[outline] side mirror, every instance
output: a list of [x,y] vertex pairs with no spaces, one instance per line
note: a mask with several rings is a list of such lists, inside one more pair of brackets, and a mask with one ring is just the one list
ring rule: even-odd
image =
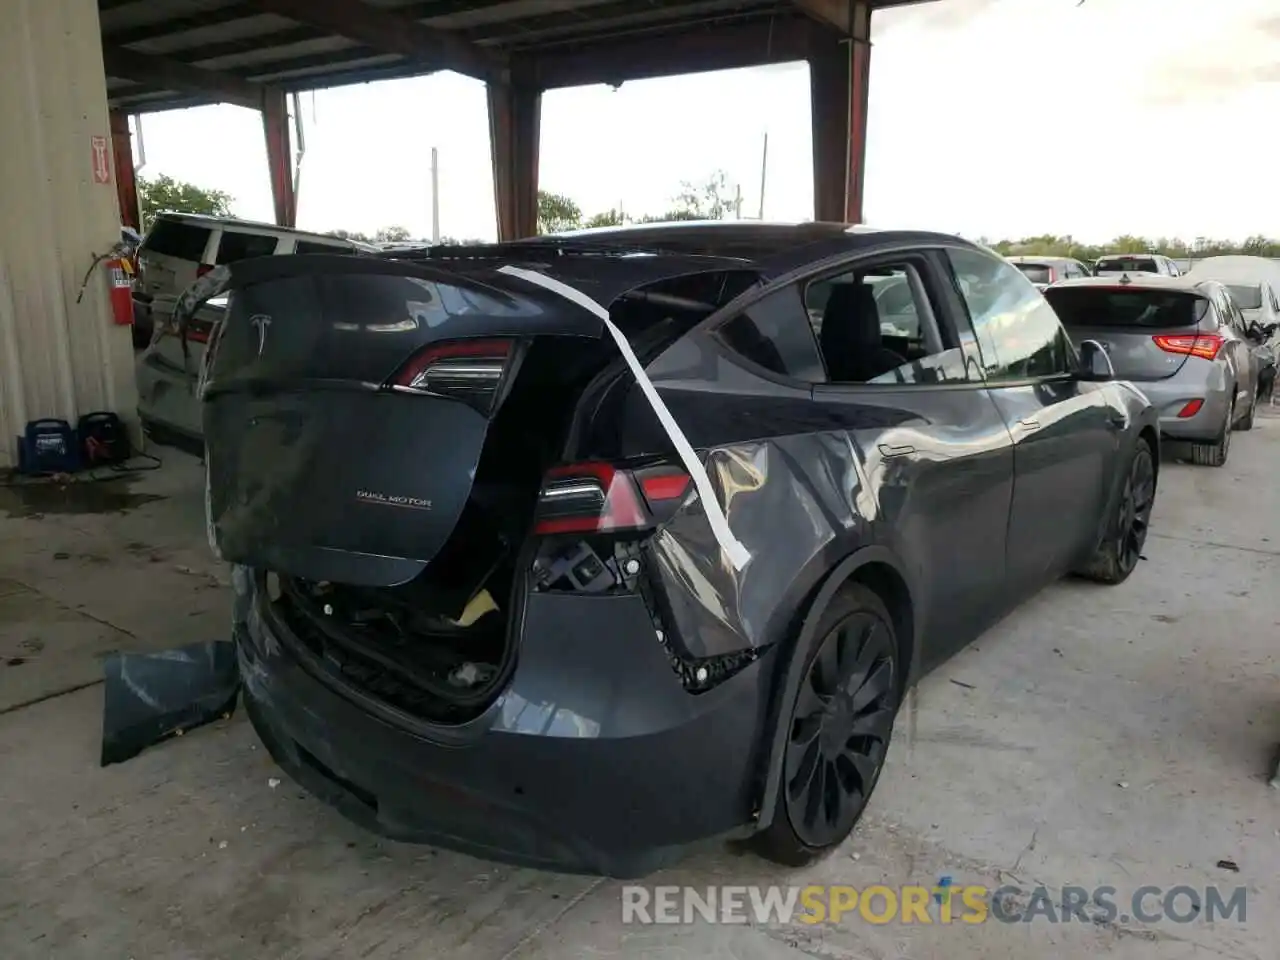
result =
[[1083,340],[1079,345],[1079,366],[1076,372],[1077,379],[1095,382],[1105,382],[1115,379],[1115,372],[1109,356],[1101,344],[1094,340]]

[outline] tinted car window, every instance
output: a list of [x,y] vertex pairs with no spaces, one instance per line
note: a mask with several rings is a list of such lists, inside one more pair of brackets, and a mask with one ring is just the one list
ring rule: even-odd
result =
[[1015,263],[1014,266],[1033,283],[1050,284],[1053,280],[1052,272],[1049,266],[1043,264],[1027,263]]
[[797,287],[791,286],[771,294],[721,326],[716,334],[731,350],[763,368],[775,373],[809,382],[821,382],[826,380],[821,357]]
[[321,242],[298,241],[295,246],[295,254],[318,254],[339,255],[353,252],[351,248],[344,245],[319,243]]
[[1191,292],[1135,289],[1122,290],[1085,286],[1081,287],[1056,287],[1046,290],[1044,295],[1056,312],[1061,322],[1068,327],[1134,327],[1171,328],[1196,326],[1208,310],[1208,301],[1203,297]]
[[211,229],[181,221],[160,218],[154,224],[144,241],[142,249],[148,251],[197,263],[201,262],[211,233]]
[[1063,374],[1071,369],[1072,348],[1058,317],[1043,295],[1012,265],[991,255],[971,250],[948,250],[960,293],[966,303],[981,352],[987,379],[1014,380]]
[[1226,284],[1227,288],[1238,307],[1243,310],[1255,310],[1262,308],[1262,297],[1261,286],[1255,285]]
[[224,232],[218,250],[216,262],[220,265],[258,257],[273,255],[277,244],[277,238],[273,236],[231,232]]
[[1160,273],[1159,268],[1154,258],[1148,257],[1128,257],[1103,260],[1097,262],[1095,273],[1099,275],[1126,273]]

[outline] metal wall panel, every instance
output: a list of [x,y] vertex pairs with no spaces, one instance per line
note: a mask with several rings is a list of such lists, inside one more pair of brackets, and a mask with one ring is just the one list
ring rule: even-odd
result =
[[15,436],[26,421],[40,417],[74,418],[92,410],[109,409],[133,421],[136,404],[130,328],[112,324],[104,269],[94,269],[79,303],[76,296],[95,256],[110,249],[120,236],[113,169],[103,184],[94,177],[93,137],[105,138],[108,166],[111,162],[109,123],[96,0],[5,0],[5,27],[0,32],[0,468],[16,462]]

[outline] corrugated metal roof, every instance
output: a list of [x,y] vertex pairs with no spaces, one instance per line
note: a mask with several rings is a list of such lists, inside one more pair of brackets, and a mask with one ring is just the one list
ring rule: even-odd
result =
[[[313,0],[310,7],[270,0],[98,0],[104,48],[110,52],[108,87],[112,105],[135,112],[216,101],[217,95],[173,89],[173,70],[155,71],[141,65],[147,56],[185,69],[219,70],[238,81],[271,82],[292,90],[428,73],[442,64],[370,42],[360,29],[333,29],[345,16],[360,20],[363,7],[372,16],[389,14],[442,33],[449,44],[464,41],[470,51],[505,65],[513,56],[527,63],[548,60],[564,54],[580,56],[590,48],[636,40],[671,41],[672,72],[699,70],[699,58],[717,43],[759,46],[758,63],[780,58],[788,32],[813,23],[792,0]],[[916,0],[877,0],[873,6],[884,7]],[[778,49],[765,49],[777,39]]]

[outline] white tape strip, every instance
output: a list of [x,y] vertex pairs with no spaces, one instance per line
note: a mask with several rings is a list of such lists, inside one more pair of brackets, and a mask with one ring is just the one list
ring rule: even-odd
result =
[[613,323],[606,308],[580,290],[538,272],[507,265],[500,268],[499,272],[518,277],[555,293],[586,309],[601,319],[622,355],[637,383],[672,442],[680,458],[691,477],[700,497],[706,517],[718,542],[735,569],[740,570],[751,560],[751,553],[733,534],[704,467],[648,377],[626,338]]

